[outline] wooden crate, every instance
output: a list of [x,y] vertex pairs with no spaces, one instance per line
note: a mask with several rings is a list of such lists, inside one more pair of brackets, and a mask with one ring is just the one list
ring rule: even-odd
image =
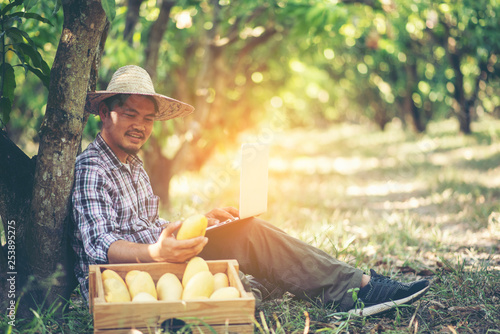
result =
[[162,323],[169,319],[180,319],[186,323],[196,327],[192,332],[210,332],[214,330],[218,333],[253,333],[254,327],[254,316],[255,300],[252,293],[246,292],[238,276],[238,264],[236,260],[222,260],[220,261],[207,261],[210,271],[214,274],[220,272],[226,273],[229,279],[229,285],[235,287],[240,291],[241,297],[236,299],[220,300],[208,300],[204,299],[185,301],[162,301],[139,303],[126,302],[116,303],[107,303],[104,298],[104,291],[101,274],[106,269],[111,269],[115,271],[124,279],[126,274],[131,270],[139,270],[148,271],[155,282],[165,273],[169,272],[175,274],[180,280],[187,264],[161,263],[135,264],[119,264],[91,265],[89,269],[89,306],[94,318],[94,333],[127,333],[134,328],[145,333],[154,333],[161,328]]

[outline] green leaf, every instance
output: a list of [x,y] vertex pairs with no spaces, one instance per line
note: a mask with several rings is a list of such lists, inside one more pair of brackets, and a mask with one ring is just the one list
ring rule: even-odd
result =
[[115,0],[102,0],[101,3],[104,10],[108,19],[110,22],[115,18],[116,12],[115,4]]
[[0,10],[0,15],[5,15],[8,11],[17,6],[19,6],[23,4],[23,0],[17,0],[7,5]]
[[26,11],[28,11],[36,5],[37,1],[38,0],[24,0],[23,3],[24,1],[24,6]]
[[41,15],[34,13],[20,12],[16,12],[5,16],[6,17],[10,17],[15,18],[13,17],[19,18],[34,19],[44,23],[46,23],[52,26],[54,25],[48,19],[41,16]]
[[38,77],[42,82],[44,86],[48,89],[49,89],[50,79],[50,75],[46,75],[40,70],[29,65],[24,65],[24,67],[30,71]]
[[0,107],[2,119],[2,121],[5,125],[6,124],[9,122],[10,118],[10,113],[12,108],[12,104],[11,100],[5,97],[0,97]]
[[29,45],[24,43],[19,43],[21,44],[15,44],[14,47],[22,53],[30,58],[34,67],[40,68],[43,60],[41,55],[40,54],[35,48]]
[[61,0],[56,0],[55,3],[55,5],[52,15],[55,15],[59,10],[62,6]]
[[[12,38],[17,41],[22,41],[23,37],[30,45],[35,45],[34,43],[29,36],[28,33],[15,27],[12,27],[6,30],[7,37],[8,36]],[[16,40],[15,37],[18,37]]]
[[40,68],[44,75],[48,76],[49,78],[51,70],[47,63],[46,64],[45,60],[41,59],[41,64]]
[[14,91],[16,86],[14,69],[13,68],[9,63],[3,63],[0,67],[0,72],[2,75],[1,79],[3,82],[3,90],[4,91],[0,92],[2,97],[5,97],[12,101],[14,100]]
[[3,20],[4,26],[5,27],[9,27],[15,24],[13,23],[16,22],[19,24],[22,24],[22,21],[20,17],[11,15],[5,15]]
[[[10,52],[14,52],[17,56],[18,58],[21,62],[23,64],[27,62],[29,60],[27,56],[20,50],[13,48],[14,49],[9,49]],[[16,45],[15,43],[14,45]]]

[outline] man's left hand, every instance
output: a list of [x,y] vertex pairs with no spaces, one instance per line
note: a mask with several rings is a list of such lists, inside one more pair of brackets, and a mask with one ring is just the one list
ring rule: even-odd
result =
[[208,222],[208,226],[218,225],[221,221],[225,221],[229,219],[232,219],[236,217],[239,217],[239,212],[236,208],[232,207],[227,207],[223,208],[216,208],[205,214],[207,218]]

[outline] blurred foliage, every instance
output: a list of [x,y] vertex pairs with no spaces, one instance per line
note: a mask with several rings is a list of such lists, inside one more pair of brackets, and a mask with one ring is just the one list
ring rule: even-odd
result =
[[[305,1],[202,1],[178,0],[172,9],[166,31],[160,45],[160,55],[155,77],[157,91],[193,104],[198,111],[207,109],[207,115],[194,121],[176,120],[155,127],[156,136],[171,154],[202,127],[205,138],[195,144],[201,147],[223,141],[229,141],[240,132],[278,114],[282,126],[322,126],[332,122],[375,122],[381,129],[395,117],[420,132],[425,131],[428,121],[450,117],[463,118],[464,113],[471,112],[471,120],[486,114],[497,115],[500,104],[499,66],[500,35],[499,23],[500,9],[497,0],[486,0],[436,3],[430,0],[383,0],[367,2]],[[156,0],[143,0],[130,41],[123,37],[127,14],[125,1],[105,2],[115,12],[101,65],[98,89],[104,89],[115,69],[126,64],[144,64],[150,30],[159,15],[160,5]],[[29,154],[37,153],[29,145],[34,142],[46,101],[47,92],[36,77],[15,70],[17,87],[8,128],[9,134]],[[35,43],[44,60],[51,66],[62,24],[62,11],[58,11],[56,2],[37,2],[33,10],[51,21],[53,25],[26,20],[22,27]],[[87,140],[91,140],[98,130],[98,120],[91,117],[85,131]],[[206,58],[211,49],[212,62]]]
[[50,69],[46,62],[42,57],[39,51],[40,46],[30,37],[36,34],[30,34],[33,25],[32,22],[35,21],[35,25],[44,24],[52,25],[47,18],[31,11],[34,3],[21,0],[16,0],[12,2],[7,3],[0,8],[0,98],[1,116],[4,123],[9,122],[17,84],[16,79],[15,68],[20,68],[24,70],[25,74],[31,73],[37,76],[45,87],[48,88],[49,82]]
[[[9,69],[14,76],[10,78],[2,70],[1,75],[2,82],[10,79],[15,88],[9,105],[2,104],[2,109],[0,114],[2,126],[6,126],[10,138],[29,154],[31,155],[36,153],[37,132],[41,123],[47,98],[50,71],[59,39],[63,19],[59,1],[42,1],[38,2],[18,0],[10,2],[1,0],[2,13],[1,22],[2,59],[3,69]],[[3,85],[2,98],[9,97]]]

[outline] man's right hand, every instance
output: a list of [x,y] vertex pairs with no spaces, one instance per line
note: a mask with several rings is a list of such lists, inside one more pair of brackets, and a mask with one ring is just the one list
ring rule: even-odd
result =
[[185,240],[176,240],[174,233],[181,225],[182,222],[178,221],[173,223],[168,224],[161,234],[157,242],[149,246],[148,250],[153,260],[157,262],[184,262],[199,254],[207,243],[209,239],[203,236]]

